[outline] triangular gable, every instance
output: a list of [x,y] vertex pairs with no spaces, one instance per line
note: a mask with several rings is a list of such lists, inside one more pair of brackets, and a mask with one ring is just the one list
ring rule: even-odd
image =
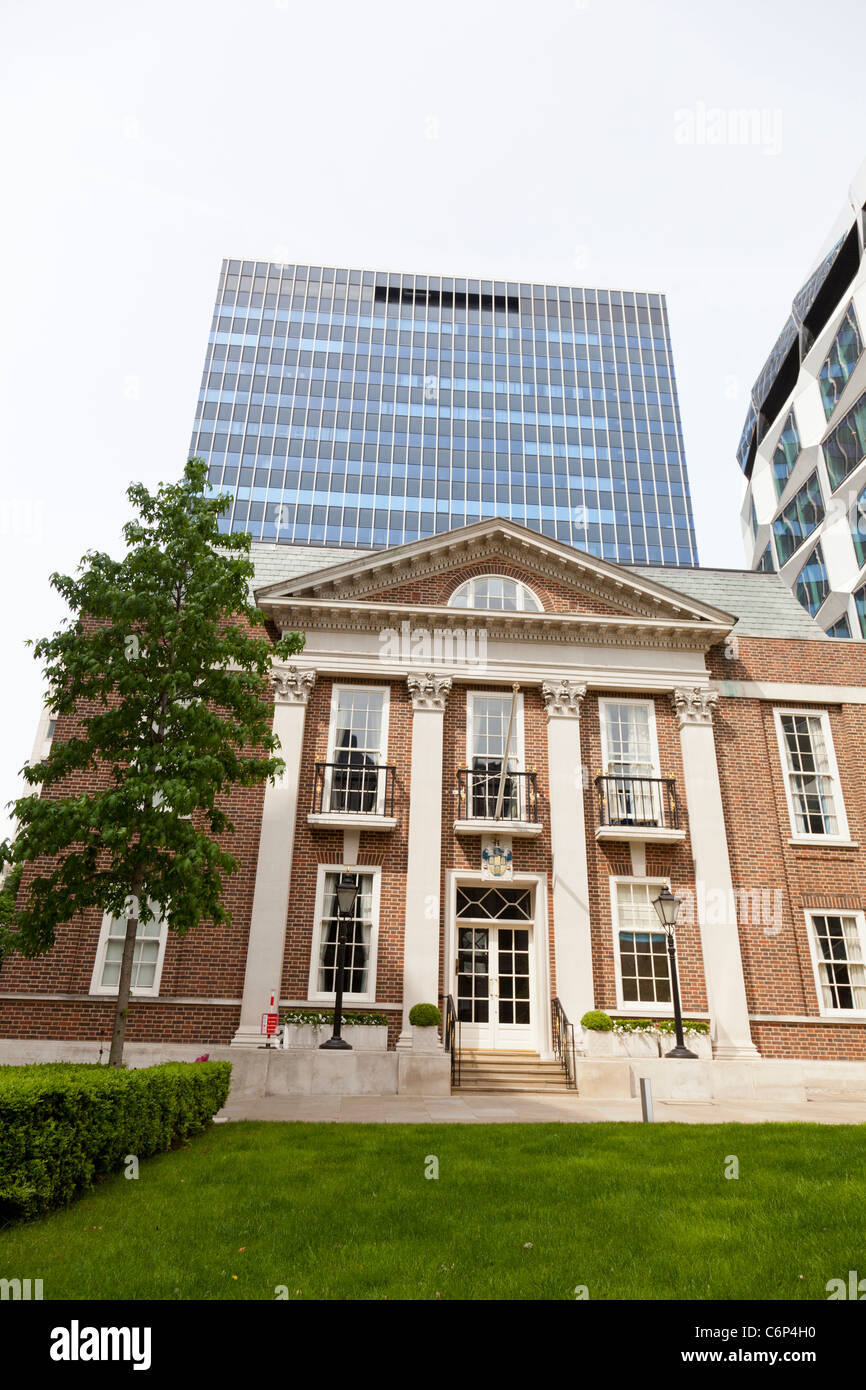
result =
[[735,619],[729,613],[692,598],[615,563],[601,559],[506,520],[490,519],[405,545],[366,553],[335,565],[273,583],[255,591],[257,604],[267,610],[281,601],[380,602],[418,606],[411,592],[424,579],[478,566],[489,571],[499,562],[522,572],[531,587],[534,575],[544,588],[552,584],[568,587],[583,600],[575,606],[578,611],[673,622],[731,628]]

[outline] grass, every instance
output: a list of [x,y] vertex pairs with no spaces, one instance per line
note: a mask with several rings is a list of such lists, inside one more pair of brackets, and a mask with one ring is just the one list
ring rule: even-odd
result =
[[[64,1212],[0,1231],[0,1277],[43,1278],[45,1299],[274,1299],[283,1285],[292,1299],[574,1299],[576,1286],[586,1285],[591,1299],[826,1299],[826,1282],[864,1265],[863,1224],[866,1213],[866,1126],[629,1124],[409,1125],[239,1123],[216,1126],[183,1148],[142,1162],[137,1181],[114,1175]],[[439,1179],[424,1178],[430,1155],[438,1157]],[[739,1178],[727,1179],[730,1155],[739,1161]]]

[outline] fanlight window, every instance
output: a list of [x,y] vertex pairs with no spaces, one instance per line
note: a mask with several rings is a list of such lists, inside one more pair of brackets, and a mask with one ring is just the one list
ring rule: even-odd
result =
[[517,580],[497,575],[485,575],[470,579],[458,587],[449,599],[449,606],[476,609],[514,611],[542,611],[542,605],[529,588]]

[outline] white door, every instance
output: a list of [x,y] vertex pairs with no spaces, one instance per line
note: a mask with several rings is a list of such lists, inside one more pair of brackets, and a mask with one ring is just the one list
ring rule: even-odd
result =
[[529,890],[481,885],[458,889],[456,985],[457,1012],[460,1023],[460,1046],[464,1048],[537,1050],[536,1008],[533,951],[532,896]]

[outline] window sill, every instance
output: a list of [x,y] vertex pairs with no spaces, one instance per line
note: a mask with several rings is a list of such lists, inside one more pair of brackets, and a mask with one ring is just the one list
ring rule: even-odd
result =
[[307,817],[307,823],[313,827],[342,828],[358,828],[374,831],[382,831],[395,829],[397,823],[396,818],[369,813],[356,813],[329,812],[325,813],[310,813]]
[[835,849],[859,849],[859,843],[852,840],[817,836],[795,836],[788,839],[789,845],[796,847],[805,847]]
[[685,838],[686,830],[660,826],[603,825],[598,827],[595,832],[595,838],[599,841],[603,840],[656,843],[666,844],[682,842]]
[[454,834],[498,835],[503,834],[515,837],[533,838],[540,835],[543,829],[541,822],[534,822],[475,818],[454,821]]

